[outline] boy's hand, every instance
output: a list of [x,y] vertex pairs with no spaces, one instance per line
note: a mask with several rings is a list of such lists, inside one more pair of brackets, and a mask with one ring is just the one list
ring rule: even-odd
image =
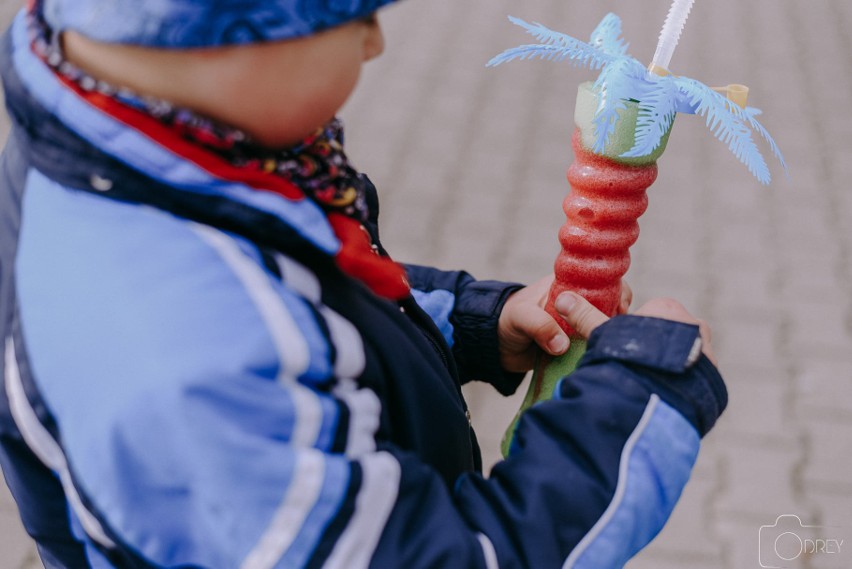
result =
[[[650,300],[636,311],[635,315],[671,320],[699,326],[700,333],[702,340],[702,350],[715,366],[716,362],[711,343],[712,333],[706,322],[693,316],[676,300],[665,298]],[[609,318],[581,296],[570,292],[566,292],[560,295],[555,302],[555,308],[575,331],[587,338],[597,326],[607,321]]]
[[[536,354],[540,349],[553,356],[561,355],[567,351],[570,340],[557,323],[543,308],[554,276],[550,275],[512,294],[507,300],[499,317],[498,334],[501,364],[504,369],[511,372],[525,372],[533,367]],[[632,300],[632,289],[623,281],[619,314],[626,313]]]

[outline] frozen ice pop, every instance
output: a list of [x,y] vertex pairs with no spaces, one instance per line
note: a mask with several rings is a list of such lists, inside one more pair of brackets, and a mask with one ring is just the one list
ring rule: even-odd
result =
[[575,113],[576,128],[572,142],[575,158],[567,174],[571,189],[563,204],[567,220],[558,233],[562,249],[554,265],[555,282],[551,289],[546,308],[571,335],[571,331],[553,309],[553,302],[560,293],[569,290],[579,293],[606,314],[614,315],[620,301],[621,281],[630,264],[629,248],[639,236],[638,219],[647,207],[646,190],[657,177],[656,160],[664,151],[667,138],[651,155],[623,159],[620,155],[632,148],[638,108],[636,104],[629,105],[622,113],[603,153],[594,153],[594,129],[593,122],[596,100],[592,83],[584,83],[579,88]]
[[[630,266],[629,247],[635,243],[639,235],[638,218],[645,212],[648,202],[646,190],[657,178],[656,161],[665,149],[668,138],[668,131],[661,143],[650,155],[627,158],[619,156],[633,147],[639,105],[632,103],[620,112],[616,127],[603,152],[594,153],[594,120],[597,97],[591,82],[579,86],[575,114],[575,129],[572,140],[575,158],[566,175],[572,189],[562,204],[567,220],[559,232],[560,251],[554,265],[555,280],[549,292],[546,308],[571,336],[571,346],[566,354],[553,358],[544,355],[538,359],[528,392],[516,418],[534,403],[551,398],[557,382],[573,371],[585,349],[585,341],[574,333],[556,312],[553,305],[557,296],[567,290],[579,293],[607,315],[615,315],[621,296],[621,280]],[[503,454],[508,454],[515,422],[512,423],[503,440]]]
[[[769,168],[750,134],[756,131],[769,145],[774,155],[787,170],[781,152],[764,127],[757,120],[760,110],[745,106],[747,87],[733,84],[724,89],[727,97],[691,78],[670,74],[666,68],[694,0],[674,0],[663,30],[651,70],[626,53],[626,44],[621,37],[621,20],[613,14],[607,14],[593,32],[588,43],[540,25],[509,17],[541,43],[522,45],[505,51],[489,61],[488,66],[532,58],[568,62],[601,72],[594,83],[585,83],[579,87],[575,110],[576,128],[572,142],[576,159],[567,172],[572,191],[562,205],[568,219],[559,232],[561,249],[554,266],[555,279],[545,309],[563,323],[554,310],[554,301],[560,293],[569,289],[582,295],[608,315],[614,315],[620,302],[621,280],[630,265],[629,247],[638,239],[638,220],[647,206],[646,189],[656,180],[656,161],[664,151],[677,113],[694,114],[705,118],[707,126],[762,184],[768,184],[771,179]],[[502,444],[503,454],[508,454],[518,416],[537,401],[550,398],[558,381],[572,372],[586,348],[582,338],[572,337],[571,349],[559,358],[539,357],[529,391]]]

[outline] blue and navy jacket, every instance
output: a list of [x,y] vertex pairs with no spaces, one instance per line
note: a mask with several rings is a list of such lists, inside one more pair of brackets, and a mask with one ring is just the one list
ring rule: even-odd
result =
[[0,397],[0,462],[28,532],[36,541],[46,567],[341,568],[617,568],[653,539],[668,518],[688,478],[701,441],[726,404],[725,387],[708,359],[694,356],[698,328],[649,318],[618,317],[596,330],[579,369],[559,385],[555,399],[530,409],[520,421],[510,456],[484,478],[459,385],[470,379],[488,379],[505,394],[515,389],[521,377],[502,372],[497,363],[496,321],[505,298],[517,285],[475,280],[465,273],[408,266],[413,295],[398,302],[383,299],[338,269],[332,260],[339,245],[322,212],[310,200],[292,200],[218,177],[82,100],[31,53],[23,19],[19,17],[5,38],[2,53],[3,82],[13,126],[0,169],[0,327],[4,351]]

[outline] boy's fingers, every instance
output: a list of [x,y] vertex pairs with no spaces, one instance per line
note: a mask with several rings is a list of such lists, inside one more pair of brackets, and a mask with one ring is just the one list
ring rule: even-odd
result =
[[607,316],[582,297],[570,292],[564,292],[556,300],[554,305],[557,311],[574,330],[586,339],[596,327],[608,320]]
[[618,309],[618,314],[627,314],[633,299],[633,293],[632,289],[626,281],[621,281],[621,290],[620,301]]
[[560,355],[568,349],[569,343],[568,337],[552,317],[543,310],[538,311],[530,311],[528,318],[521,326],[521,330],[527,337],[532,338],[538,346],[551,355]]

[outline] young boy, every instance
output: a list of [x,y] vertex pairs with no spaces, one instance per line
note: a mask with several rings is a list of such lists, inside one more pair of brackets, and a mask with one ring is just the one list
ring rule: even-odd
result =
[[557,398],[528,412],[520,422],[511,455],[484,480],[459,385],[472,379],[489,381],[504,394],[516,389],[538,346],[554,354],[567,349],[567,339],[540,306],[548,281],[527,287],[392,262],[378,240],[376,190],[346,159],[336,113],[355,86],[362,64],[384,49],[375,10],[392,0],[309,1],[119,0],[42,0],[19,14],[3,42],[3,82],[13,129],[3,156],[0,237],[0,321],[5,350],[0,416],[0,464],[46,567],[373,567],[377,568],[620,567],[661,529],[689,476],[700,442],[726,405],[725,387],[709,357],[709,337],[678,303],[660,300],[610,321],[577,296],[564,294],[557,305],[573,327],[591,338],[583,365],[557,389]]

